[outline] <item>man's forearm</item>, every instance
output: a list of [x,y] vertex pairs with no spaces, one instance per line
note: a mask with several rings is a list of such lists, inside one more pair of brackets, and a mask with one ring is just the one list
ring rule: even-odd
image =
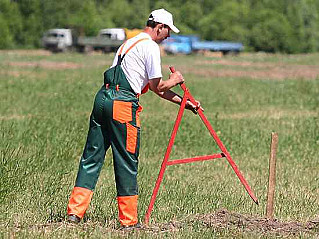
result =
[[162,98],[177,104],[180,105],[182,101],[182,97],[177,94],[174,92],[170,90],[168,90],[164,92],[158,92],[157,94]]
[[[162,98],[174,103],[180,105],[183,99],[181,96],[170,90],[169,90],[165,92],[157,92],[157,96],[158,95]],[[192,111],[195,114],[197,114],[197,109],[200,108],[203,110],[205,110],[200,106],[200,102],[199,102],[195,100],[196,104],[193,103],[189,100],[187,100],[186,103],[185,108]]]
[[161,92],[165,92],[167,91],[178,84],[175,79],[169,79],[164,81],[162,80],[161,80],[157,87],[158,91]]

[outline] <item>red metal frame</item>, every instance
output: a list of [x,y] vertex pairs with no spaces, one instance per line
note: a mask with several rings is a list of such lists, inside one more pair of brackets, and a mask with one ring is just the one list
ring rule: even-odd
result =
[[[218,154],[209,155],[168,161],[174,142],[185,108],[187,100],[190,100],[194,105],[198,105],[183,82],[181,85],[180,85],[184,92],[183,98],[181,104],[168,145],[161,167],[151,198],[144,220],[145,224],[148,224],[151,212],[153,208],[159,188],[161,183],[167,166],[172,165],[187,163],[191,163],[191,162],[208,160],[220,158],[226,158],[241,182],[245,188],[247,192],[255,203],[258,204],[258,200],[251,189],[244,177],[239,170],[226,148],[221,141],[209,122],[205,116],[202,109],[198,107],[197,112],[198,114],[209,131],[211,135],[222,152]],[[170,67],[171,73],[175,72],[174,67]]]

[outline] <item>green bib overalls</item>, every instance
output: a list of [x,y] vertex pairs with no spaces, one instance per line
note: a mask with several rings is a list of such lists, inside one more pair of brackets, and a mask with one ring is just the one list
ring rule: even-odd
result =
[[89,130],[85,147],[81,158],[78,172],[74,188],[71,195],[68,206],[68,215],[75,215],[82,218],[90,203],[104,160],[106,152],[111,145],[112,150],[119,212],[119,220],[122,225],[133,225],[137,223],[137,204],[138,194],[137,179],[138,161],[140,138],[140,130],[139,113],[142,109],[139,105],[138,100],[138,96],[132,89],[121,67],[121,62],[129,50],[145,38],[134,43],[123,55],[121,55],[125,42],[121,47],[118,57],[118,62],[116,66],[111,68],[104,72],[104,84],[96,95],[92,112],[90,118]]

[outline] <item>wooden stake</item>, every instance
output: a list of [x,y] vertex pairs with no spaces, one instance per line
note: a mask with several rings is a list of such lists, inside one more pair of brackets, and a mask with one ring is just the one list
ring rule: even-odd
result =
[[270,152],[269,169],[269,175],[268,192],[267,199],[266,216],[269,220],[274,218],[274,196],[275,192],[276,176],[276,155],[278,140],[278,135],[276,132],[272,132],[271,137],[271,148]]

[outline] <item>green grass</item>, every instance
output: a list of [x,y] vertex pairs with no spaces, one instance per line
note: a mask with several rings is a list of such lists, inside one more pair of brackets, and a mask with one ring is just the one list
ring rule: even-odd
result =
[[[116,196],[111,152],[108,153],[89,209],[81,226],[70,226],[64,223],[68,198],[73,186],[88,127],[88,119],[95,93],[102,83],[102,72],[112,63],[112,55],[83,55],[79,54],[31,55],[10,54],[6,52],[0,52],[0,127],[1,131],[0,148],[0,235],[7,237],[99,238],[133,236],[118,231]],[[173,221],[182,222],[196,214],[212,213],[222,208],[239,213],[256,217],[264,217],[267,193],[268,164],[271,132],[276,131],[279,135],[275,217],[281,221],[296,221],[305,222],[319,214],[319,76],[316,80],[298,79],[257,79],[228,77],[218,78],[198,75],[190,72],[184,75],[187,85],[195,98],[201,101],[207,117],[258,197],[260,205],[256,206],[250,199],[225,159],[168,167],[165,174],[150,221],[151,225],[160,225]],[[149,92],[140,98],[144,109],[141,115],[142,129],[139,175],[139,219],[143,220],[175,120],[178,108]],[[216,153],[218,150],[198,116],[186,111],[170,158],[174,159]],[[208,238],[220,237],[227,238],[234,236],[249,238],[264,237],[260,235],[231,229],[204,228],[199,222],[185,225],[177,231],[171,230],[160,232],[143,231],[132,235],[144,238],[160,237],[189,238],[193,237]],[[226,60],[248,62],[283,63],[293,65],[318,64],[319,54],[294,56],[250,54],[237,57],[227,57]],[[164,65],[175,65],[177,69],[185,67],[206,70],[208,66],[202,66],[196,62],[220,59],[200,56],[167,56],[162,59]],[[21,66],[9,64],[21,62],[66,62],[78,64],[78,69],[46,68],[40,64],[32,66]],[[168,77],[168,70],[163,68],[164,76]]]

